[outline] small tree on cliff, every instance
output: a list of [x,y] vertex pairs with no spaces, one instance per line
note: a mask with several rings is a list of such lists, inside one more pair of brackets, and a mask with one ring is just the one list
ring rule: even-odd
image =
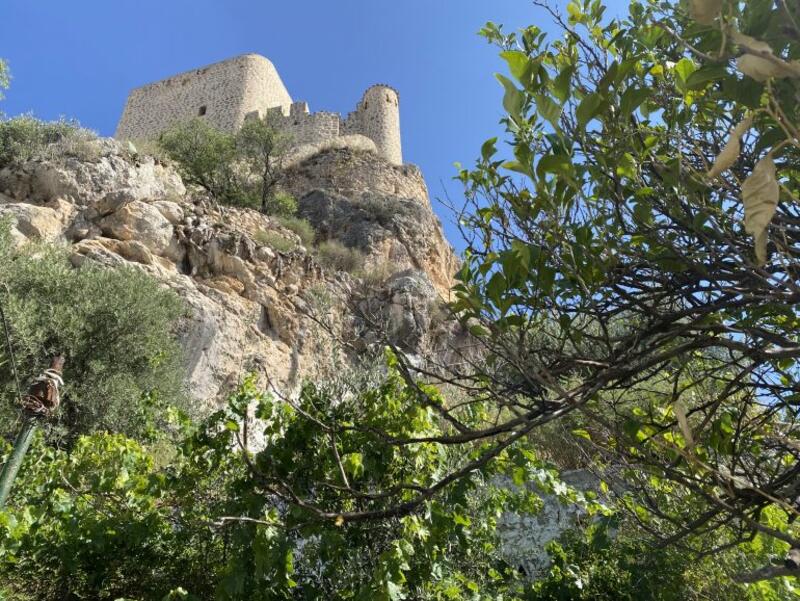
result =
[[296,202],[277,188],[281,170],[281,159],[288,146],[286,137],[271,126],[267,120],[249,118],[236,133],[224,132],[214,127],[205,120],[197,118],[177,125],[160,136],[159,142],[171,159],[176,162],[185,181],[190,184],[200,186],[222,203],[257,208],[269,214],[290,215],[296,211]]
[[242,159],[247,165],[248,172],[253,174],[254,184],[250,193],[254,194],[261,207],[262,211],[269,214],[291,214],[296,211],[296,207],[286,207],[286,195],[279,192],[277,188],[282,166],[282,159],[288,145],[288,139],[286,135],[272,127],[267,119],[248,119],[236,135],[236,144]]

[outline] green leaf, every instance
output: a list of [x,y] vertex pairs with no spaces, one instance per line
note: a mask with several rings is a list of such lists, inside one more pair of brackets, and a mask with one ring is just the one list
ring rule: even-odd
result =
[[683,83],[687,83],[689,76],[697,70],[697,67],[693,61],[688,57],[684,57],[674,65],[674,70],[678,75]]
[[629,87],[623,94],[620,103],[620,109],[621,117],[626,118],[634,112],[651,94],[651,90],[639,88]]
[[513,76],[524,85],[526,81],[526,73],[532,66],[532,61],[525,53],[515,50],[501,52],[500,55],[507,63],[510,71]]
[[534,97],[538,114],[542,116],[546,120],[557,130],[560,126],[559,122],[562,111],[562,107],[555,102],[548,96],[540,94],[536,94]]
[[552,90],[553,94],[562,104],[568,100],[570,96],[571,79],[575,69],[571,66],[568,66],[563,69],[555,79],[552,85]]
[[583,98],[576,110],[576,115],[578,126],[581,128],[585,127],[586,125],[597,113],[604,100],[601,94],[595,93],[591,93]]
[[499,138],[495,137],[488,140],[483,144],[481,149],[481,153],[483,160],[488,162],[491,158],[496,152],[496,144],[498,139]]
[[698,90],[704,88],[710,82],[723,79],[729,75],[727,68],[723,65],[706,65],[692,72],[686,80],[686,87],[691,90]]
[[631,179],[635,178],[638,172],[636,161],[630,153],[625,153],[619,162],[616,168],[616,173],[621,176],[631,178]]
[[505,89],[505,94],[503,100],[503,104],[504,108],[513,119],[517,121],[521,121],[521,113],[525,103],[525,96],[514,84],[510,79],[500,74],[495,75]]
[[583,438],[591,441],[591,437],[589,432],[587,430],[583,429],[574,429],[571,433],[577,437]]
[[543,180],[546,173],[550,173],[569,178],[572,174],[572,164],[570,158],[565,155],[554,155],[550,154],[541,158],[536,169],[537,176]]

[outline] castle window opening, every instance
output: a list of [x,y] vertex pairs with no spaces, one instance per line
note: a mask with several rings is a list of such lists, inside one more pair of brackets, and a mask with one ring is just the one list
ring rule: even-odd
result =
[[206,115],[207,110],[207,106],[206,105],[202,105],[199,109],[198,114],[199,116],[203,116]]

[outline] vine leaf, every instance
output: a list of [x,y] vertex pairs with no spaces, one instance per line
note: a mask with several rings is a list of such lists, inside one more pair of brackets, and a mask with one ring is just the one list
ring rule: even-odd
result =
[[742,137],[752,125],[752,116],[748,115],[734,127],[730,131],[730,135],[728,140],[722,150],[716,158],[713,165],[706,175],[710,179],[714,179],[734,164],[738,158],[741,150],[740,141]]
[[702,25],[711,25],[721,12],[722,8],[722,0],[690,0],[689,7],[690,14],[693,19]]
[[758,162],[750,175],[742,185],[741,192],[745,216],[745,231],[755,237],[755,251],[758,264],[763,265],[766,261],[767,255],[768,228],[776,209],[779,196],[779,187],[776,177],[776,168],[771,155],[767,155]]
[[[775,56],[769,44],[733,30],[731,39],[743,49],[745,53],[737,59],[737,68],[746,75],[757,81],[762,82],[770,78],[800,77],[800,63],[796,61],[787,62],[780,58]],[[758,54],[767,55],[773,58],[767,58]]]

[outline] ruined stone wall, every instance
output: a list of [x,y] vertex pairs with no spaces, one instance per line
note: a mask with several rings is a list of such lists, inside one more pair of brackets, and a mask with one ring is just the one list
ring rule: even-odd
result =
[[256,111],[262,112],[271,107],[286,107],[286,111],[293,102],[276,69],[268,59],[256,54],[248,54],[210,65],[203,68],[187,72],[135,89],[130,93],[115,135],[118,139],[137,139],[152,138],[177,123],[197,117],[205,119],[217,127],[231,132],[241,126],[246,116]]
[[339,113],[327,112],[310,113],[306,102],[298,102],[291,105],[289,116],[284,114],[281,108],[269,109],[268,114],[269,125],[285,132],[290,138],[290,143],[294,146],[316,143],[340,136],[341,119]]
[[288,169],[284,176],[282,187],[299,198],[310,190],[319,189],[328,189],[345,195],[354,196],[367,192],[410,198],[426,204],[430,203],[426,184],[419,168],[414,165],[394,165],[381,156],[345,148],[325,150]]

